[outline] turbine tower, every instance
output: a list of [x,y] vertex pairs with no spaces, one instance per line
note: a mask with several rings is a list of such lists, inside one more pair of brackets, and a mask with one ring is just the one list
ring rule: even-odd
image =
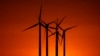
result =
[[44,27],[44,26],[41,21],[42,13],[42,5],[41,3],[40,11],[38,19],[38,23],[35,24],[25,29],[24,31],[28,30],[37,26],[39,26],[39,41],[38,39],[39,43],[39,47],[38,52],[39,50],[39,56],[41,56],[41,26]]
[[55,38],[56,48],[55,46],[56,51],[55,54],[56,52],[55,56],[58,56],[58,44],[59,36],[57,35],[63,36],[59,33],[58,28],[59,30],[59,25],[62,23],[65,18],[65,16],[58,24],[58,19],[56,23],[55,22],[56,26],[55,28],[53,27],[49,27],[56,30],[57,31],[49,36],[51,36],[55,34],[56,34],[56,40]]
[[55,22],[56,21],[53,21],[49,23],[45,23],[45,22],[41,20],[41,22],[43,22],[45,24],[44,27],[46,31],[46,56],[48,56],[48,31],[50,31],[51,33],[53,32],[49,30],[49,25]]
[[64,41],[63,46],[63,56],[66,56],[66,32],[71,29],[77,26],[73,26],[65,29],[65,30],[59,26],[59,28],[63,31],[62,40]]

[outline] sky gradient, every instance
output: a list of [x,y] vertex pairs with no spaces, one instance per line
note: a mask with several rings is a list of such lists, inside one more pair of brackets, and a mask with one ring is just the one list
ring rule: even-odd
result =
[[[43,4],[42,17],[43,20],[48,23],[49,22],[56,20],[57,18],[60,20],[65,16],[67,17],[61,25],[64,29],[71,26],[75,25],[79,25],[77,27],[70,30],[66,33],[67,41],[65,42],[67,42],[66,46],[67,44],[66,50],[67,48],[67,56],[99,56],[100,54],[100,4],[98,0],[43,0],[42,3]],[[38,26],[32,29],[25,32],[23,32],[21,31],[28,27],[38,22],[38,20],[37,18],[39,14],[40,4],[41,1],[39,0],[0,0],[0,27],[1,25],[0,29],[1,33],[0,31],[0,56],[37,56],[38,54]],[[55,54],[54,47],[55,49],[55,36],[53,36],[49,38],[49,56],[54,56]],[[43,52],[42,55],[45,56],[45,41],[44,32],[45,34],[43,27],[42,36],[42,48]],[[59,45],[59,56],[62,56],[62,45]]]

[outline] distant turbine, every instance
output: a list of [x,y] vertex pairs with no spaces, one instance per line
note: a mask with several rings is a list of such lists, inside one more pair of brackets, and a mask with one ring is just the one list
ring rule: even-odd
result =
[[[35,27],[39,25],[39,41],[38,39],[39,43],[39,56],[41,56],[41,26],[44,27],[46,27],[42,24],[41,20],[42,12],[42,5],[41,3],[40,11],[38,19],[38,23],[35,24],[25,29],[24,31],[28,30]],[[50,29],[49,31],[51,32]]]
[[48,24],[41,20],[41,22],[43,22],[45,24],[44,27],[46,31],[46,56],[48,56],[48,31],[52,32],[51,33],[53,32],[49,30],[49,25],[55,22],[56,21],[53,21],[49,23]]
[[61,37],[61,35],[58,30],[59,26],[63,21],[65,18],[65,16],[58,24],[58,20],[57,19],[56,26],[55,28],[51,27],[49,27],[56,30],[57,31],[49,36],[51,36],[55,34],[56,34],[56,38],[55,43],[56,41],[56,48],[55,46],[56,50],[56,53],[55,51],[56,55],[57,56],[58,56],[58,44],[59,36],[57,35],[60,35]]
[[63,56],[66,56],[66,47],[65,49],[66,45],[66,35],[65,37],[67,30],[69,30],[77,26],[73,26],[65,29],[65,30],[59,26],[59,27],[63,32],[62,39],[64,40],[63,49]]

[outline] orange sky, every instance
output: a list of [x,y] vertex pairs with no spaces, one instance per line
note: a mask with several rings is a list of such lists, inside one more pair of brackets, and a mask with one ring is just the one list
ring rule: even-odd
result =
[[[100,11],[100,4],[98,0],[90,0],[92,1],[86,0],[44,0],[43,3],[43,12],[42,19],[47,22],[49,22],[57,19],[58,18],[60,19],[64,17],[65,16],[67,17],[63,23],[60,25],[64,28],[70,27],[70,26],[74,25],[78,25],[78,27],[71,29],[73,30],[68,31],[66,36],[67,36],[67,56],[99,56],[100,51],[99,46],[100,48],[100,41],[99,43],[100,37],[100,19],[99,15]],[[33,24],[37,23],[37,17],[39,13],[40,4],[40,0],[8,0],[1,0],[0,3],[0,27],[1,25],[0,29],[1,33],[0,31],[0,56],[37,56],[38,50],[38,27],[36,27],[33,29],[29,30],[25,32],[22,32],[22,30]],[[54,40],[55,40],[54,36],[53,36],[49,38],[49,56],[54,56],[54,51],[55,45]],[[42,55],[45,56],[45,43],[44,30],[43,28],[42,37],[42,48],[43,52]],[[63,46],[59,45],[59,56],[62,56],[62,47]]]

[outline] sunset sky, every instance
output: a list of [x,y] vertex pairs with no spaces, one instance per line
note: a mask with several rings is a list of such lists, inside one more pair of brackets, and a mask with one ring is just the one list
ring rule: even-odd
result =
[[[96,0],[43,0],[42,2],[43,6],[42,11],[42,18],[46,23],[53,21],[57,19],[61,20],[65,15],[66,17],[66,18],[60,26],[64,28],[64,29],[71,26],[76,25],[77,25],[77,27],[70,30],[66,33],[66,51],[67,56],[99,56],[100,54],[100,1]],[[0,0],[0,56],[38,56],[38,26],[34,28],[24,32],[22,32],[24,29],[38,22],[38,20],[37,18],[39,14],[40,5],[41,1],[39,0]],[[54,56],[55,54],[55,35],[51,37],[49,37],[49,56]],[[44,28],[42,28],[42,56],[45,56],[45,35]],[[62,45],[59,45],[59,56],[62,56]]]

